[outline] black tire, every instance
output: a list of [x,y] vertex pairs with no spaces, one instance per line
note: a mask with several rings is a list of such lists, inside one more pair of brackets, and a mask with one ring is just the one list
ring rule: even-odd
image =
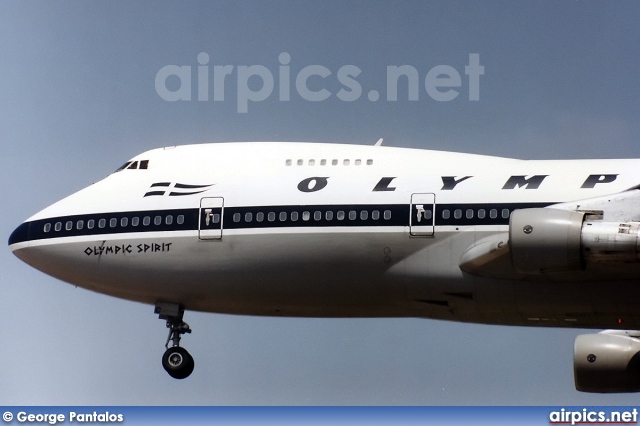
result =
[[178,346],[167,349],[163,355],[162,362],[163,367],[172,378],[179,379],[183,379],[189,376],[192,372],[194,368],[194,358],[183,348]]

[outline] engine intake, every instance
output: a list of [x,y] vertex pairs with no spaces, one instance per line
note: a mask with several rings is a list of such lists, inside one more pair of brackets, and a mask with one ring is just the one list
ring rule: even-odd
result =
[[575,386],[578,391],[601,393],[628,392],[640,392],[640,331],[630,331],[606,330],[600,333],[581,335],[576,338],[574,349],[574,370]]

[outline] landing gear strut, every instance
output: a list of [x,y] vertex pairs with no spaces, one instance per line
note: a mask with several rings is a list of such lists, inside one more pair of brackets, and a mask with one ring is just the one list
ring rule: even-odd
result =
[[[165,346],[166,350],[162,357],[162,363],[163,367],[172,378],[179,379],[183,379],[189,376],[192,372],[194,368],[194,359],[185,349],[179,346],[181,335],[187,333],[192,333],[187,323],[183,321],[184,310],[178,304],[164,303],[157,303],[155,306],[155,313],[158,314],[160,319],[166,320],[166,327],[170,329]],[[169,347],[169,342],[172,342],[171,347]]]

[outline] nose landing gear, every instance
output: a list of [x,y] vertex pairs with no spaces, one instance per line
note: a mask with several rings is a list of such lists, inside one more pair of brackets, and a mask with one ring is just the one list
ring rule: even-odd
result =
[[[172,378],[179,379],[183,379],[189,376],[192,372],[194,368],[194,359],[185,349],[179,346],[181,335],[187,333],[192,333],[187,323],[183,321],[184,310],[178,304],[164,303],[157,303],[155,306],[155,313],[158,314],[160,319],[166,320],[166,325],[169,330],[169,334],[165,346],[166,350],[162,357],[162,363],[163,367]],[[173,343],[169,348],[169,342]]]

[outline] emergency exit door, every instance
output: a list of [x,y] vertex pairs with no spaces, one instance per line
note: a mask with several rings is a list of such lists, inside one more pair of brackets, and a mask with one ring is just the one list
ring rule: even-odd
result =
[[410,236],[421,237],[434,236],[435,206],[435,194],[431,193],[416,193],[411,195],[410,216],[409,220]]
[[223,217],[224,199],[221,197],[206,197],[201,199],[199,211],[199,240],[217,240],[222,239],[223,223]]

